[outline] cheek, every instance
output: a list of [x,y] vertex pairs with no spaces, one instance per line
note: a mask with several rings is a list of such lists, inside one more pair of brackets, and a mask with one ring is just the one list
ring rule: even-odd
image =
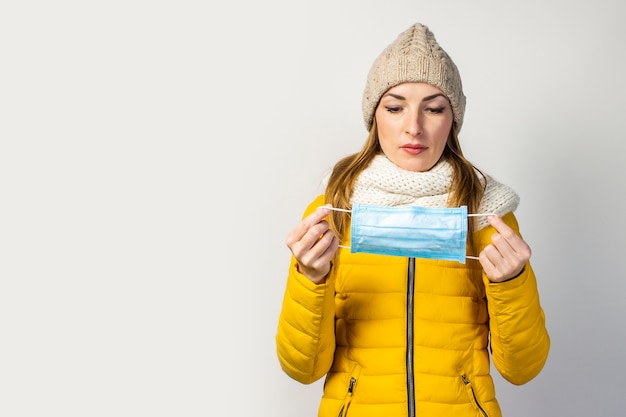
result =
[[377,131],[379,139],[379,140],[384,141],[386,140],[389,134],[387,126],[383,124],[379,124],[378,126],[377,124]]
[[378,138],[380,142],[381,142],[385,141],[387,136],[388,136],[388,127],[383,117],[379,117],[377,114],[376,119],[376,129]]
[[387,138],[397,133],[399,123],[386,115],[377,115],[376,119],[377,127],[378,134],[380,139]]
[[442,123],[435,127],[434,131],[432,132],[437,141],[442,143],[444,145],[446,143],[452,128],[452,122],[450,121],[446,121]]
[[385,151],[389,148],[393,146],[393,144],[397,142],[397,135],[392,127],[388,125],[383,124],[382,126],[378,126],[377,131],[379,144],[383,151]]

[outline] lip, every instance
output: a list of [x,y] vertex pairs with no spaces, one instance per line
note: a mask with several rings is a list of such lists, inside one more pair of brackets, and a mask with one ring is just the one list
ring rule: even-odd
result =
[[412,155],[417,155],[425,151],[425,150],[429,148],[425,146],[420,144],[406,144],[402,146],[401,145],[401,149],[408,153]]

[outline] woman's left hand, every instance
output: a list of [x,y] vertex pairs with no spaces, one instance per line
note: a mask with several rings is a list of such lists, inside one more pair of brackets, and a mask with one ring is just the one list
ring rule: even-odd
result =
[[490,225],[496,229],[496,233],[491,236],[492,244],[486,246],[479,256],[479,260],[488,278],[492,282],[502,282],[513,278],[519,275],[530,258],[531,254],[531,250],[528,244],[512,229],[506,224],[500,216],[492,215],[487,218]]

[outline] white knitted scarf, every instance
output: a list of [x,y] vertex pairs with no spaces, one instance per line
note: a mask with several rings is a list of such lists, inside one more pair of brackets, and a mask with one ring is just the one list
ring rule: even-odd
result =
[[[378,155],[360,175],[356,182],[351,203],[391,206],[412,205],[427,207],[446,207],[452,175],[452,166],[446,161],[441,161],[430,170],[425,172],[415,172],[402,169],[390,161],[383,155]],[[519,196],[509,187],[487,176],[486,181],[486,190],[478,209],[478,213],[494,213],[502,215],[515,210],[519,203]],[[476,230],[481,229],[488,225],[486,217],[481,216],[476,218]]]

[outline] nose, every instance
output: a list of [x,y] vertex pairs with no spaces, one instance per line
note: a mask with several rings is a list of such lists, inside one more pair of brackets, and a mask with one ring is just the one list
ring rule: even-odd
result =
[[422,133],[422,121],[419,112],[409,112],[405,121],[406,125],[405,127],[406,133],[413,137],[418,136]]

